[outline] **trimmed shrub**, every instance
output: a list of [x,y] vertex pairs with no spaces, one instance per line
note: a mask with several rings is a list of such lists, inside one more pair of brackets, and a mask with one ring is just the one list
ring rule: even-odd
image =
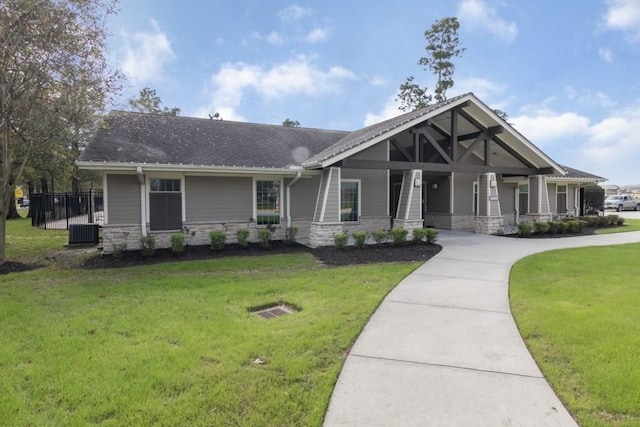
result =
[[566,222],[568,229],[567,228],[568,233],[570,233],[574,234],[579,232],[580,230],[580,225],[578,221],[576,220],[570,220]]
[[421,228],[423,229],[415,229],[413,230],[412,243],[417,244],[421,242],[425,239],[426,239],[427,233],[427,229]]
[[625,219],[624,217],[619,217],[616,221],[616,225],[620,226],[624,225]]
[[558,233],[566,233],[568,230],[569,226],[567,222],[565,221],[559,221],[558,224]]
[[620,217],[617,215],[609,215],[605,218],[607,218],[607,225],[616,225],[617,223],[617,221]]
[[124,254],[127,248],[127,246],[126,241],[125,243],[119,244],[113,244],[112,248],[113,252],[112,251],[112,256],[117,259],[120,260],[124,257]]
[[341,250],[345,248],[347,244],[348,238],[348,234],[344,233],[338,233],[334,235],[334,241],[336,249]]
[[548,231],[549,234],[556,234],[558,231],[558,222],[560,221],[550,221],[547,223],[549,228]]
[[224,249],[224,245],[226,240],[226,234],[224,231],[214,230],[209,233],[210,242],[210,246],[211,250],[215,251],[219,251]]
[[579,232],[585,231],[584,230],[587,226],[588,225],[587,221],[580,219],[577,220],[577,221],[579,225]]
[[273,233],[271,229],[267,228],[262,228],[258,230],[258,239],[260,243],[261,246],[266,249],[269,248],[271,240],[272,240]]
[[549,232],[550,227],[548,222],[540,221],[536,221],[533,225],[534,230],[536,234],[545,234]]
[[376,244],[381,244],[387,241],[388,237],[388,231],[384,230],[380,230],[372,232],[372,236]]
[[518,225],[518,235],[522,237],[527,237],[531,235],[533,231],[533,225],[529,223],[521,223],[519,224]]
[[427,243],[432,244],[434,244],[438,239],[439,230],[432,228],[427,228],[426,230],[425,228],[426,234],[426,239]]
[[598,222],[597,226],[602,227],[607,226],[609,222],[609,220],[607,216],[599,216],[598,218]]
[[170,236],[171,245],[171,249],[173,254],[178,256],[184,253],[186,246],[186,236],[182,233],[175,233]]
[[250,231],[247,227],[243,229],[238,229],[236,232],[236,236],[237,242],[239,247],[246,248],[248,245],[248,240],[250,235]]
[[405,242],[406,242],[408,233],[408,230],[402,227],[398,227],[391,230],[391,234],[393,242],[393,245],[400,245]]
[[366,244],[367,237],[367,233],[364,231],[353,231],[352,235],[354,239],[355,245],[358,248],[364,248]]
[[140,240],[141,250],[142,254],[146,257],[150,257],[154,256],[155,252],[155,247],[156,243],[155,236],[150,235],[140,237],[139,242]]

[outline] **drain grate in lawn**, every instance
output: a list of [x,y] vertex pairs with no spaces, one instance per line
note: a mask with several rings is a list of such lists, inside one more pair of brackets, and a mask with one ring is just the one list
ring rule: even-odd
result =
[[251,308],[248,309],[248,311],[257,315],[263,318],[268,319],[285,315],[293,313],[299,311],[289,304],[283,303],[276,303],[269,305]]

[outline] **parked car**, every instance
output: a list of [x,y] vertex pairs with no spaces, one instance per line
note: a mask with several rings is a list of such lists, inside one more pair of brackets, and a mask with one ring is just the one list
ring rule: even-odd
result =
[[633,210],[640,211],[640,200],[630,195],[614,195],[606,197],[604,204],[604,209],[614,209],[618,212],[624,210]]
[[30,203],[28,198],[24,197],[19,199],[18,200],[19,206],[24,208],[25,207],[29,207],[29,205]]

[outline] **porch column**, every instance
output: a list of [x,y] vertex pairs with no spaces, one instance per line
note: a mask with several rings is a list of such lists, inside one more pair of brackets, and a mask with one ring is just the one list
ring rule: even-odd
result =
[[504,221],[501,210],[497,185],[496,173],[490,172],[478,176],[478,214],[476,217],[476,232],[480,234],[492,234],[501,233],[503,230]]
[[424,221],[422,215],[422,170],[411,170],[403,172],[403,177],[398,205],[394,223],[394,228],[404,228],[410,231],[408,238],[412,238],[413,230],[419,228],[423,228]]
[[549,199],[546,178],[544,175],[535,175],[529,177],[529,209],[528,216],[535,221],[547,221],[552,219],[552,215],[550,209]]
[[343,232],[342,223],[340,220],[340,194],[341,168],[331,167],[327,169],[324,169],[321,177],[313,220],[310,225],[309,238],[309,243],[310,247],[329,246],[334,245],[334,235]]

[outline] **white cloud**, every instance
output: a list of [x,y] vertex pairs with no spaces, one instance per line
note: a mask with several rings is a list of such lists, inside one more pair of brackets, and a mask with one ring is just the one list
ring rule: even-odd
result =
[[621,30],[629,33],[633,41],[640,41],[640,1],[636,0],[607,0],[608,8],[604,16],[605,26],[610,29],[615,30]]
[[279,45],[283,43],[284,42],[283,38],[276,32],[274,31],[267,35],[265,39],[268,43],[274,45]]
[[302,18],[311,14],[311,9],[302,7],[296,4],[293,4],[283,9],[278,12],[278,16],[283,20],[298,20]]
[[560,141],[564,138],[579,135],[585,135],[589,132],[590,120],[586,117],[573,112],[557,113],[547,108],[543,108],[528,114],[510,117],[509,122],[514,124],[514,127],[528,139],[538,146],[543,146],[551,141]]
[[613,60],[613,52],[611,49],[605,48],[600,48],[598,52],[600,57],[606,62],[610,64]]
[[615,106],[616,104],[608,95],[600,91],[595,92],[588,90],[577,90],[570,86],[565,86],[564,91],[565,96],[568,100],[583,106],[605,108],[610,108]]
[[304,36],[303,40],[310,43],[317,43],[326,40],[329,34],[327,29],[322,28],[316,28],[311,31],[305,36]]
[[334,66],[323,71],[304,57],[296,57],[290,61],[276,65],[268,69],[256,65],[252,65],[241,62],[223,64],[217,73],[211,76],[212,91],[210,104],[196,111],[197,116],[205,116],[212,111],[226,111],[227,116],[240,117],[235,111],[240,107],[247,91],[251,91],[261,97],[277,99],[289,96],[301,95],[312,97],[319,97],[339,91],[343,82],[347,80],[352,80],[356,78],[355,74],[344,67]]
[[488,31],[499,38],[507,42],[513,42],[518,34],[517,24],[507,21],[500,17],[496,9],[490,6],[483,0],[462,0],[459,4],[457,10],[457,15],[461,22],[462,22],[471,29]]
[[390,97],[379,113],[366,113],[364,121],[362,125],[366,127],[397,116],[403,113],[403,112],[399,110],[400,103],[396,100],[397,96],[393,95],[391,98]]
[[130,35],[123,31],[123,36],[125,40],[124,54],[124,58],[120,66],[124,73],[131,79],[135,81],[139,84],[143,84],[149,82],[163,81],[163,66],[177,58],[165,33],[161,32],[159,26],[155,20],[151,20],[151,24],[153,28],[153,32],[136,32]]
[[373,76],[369,78],[370,83],[374,86],[383,86],[389,83],[388,79],[382,76]]
[[493,82],[483,78],[474,77],[470,78],[457,80],[453,88],[456,94],[461,94],[469,92],[473,92],[477,97],[483,100],[489,100],[492,96],[503,94],[506,90],[506,85]]

